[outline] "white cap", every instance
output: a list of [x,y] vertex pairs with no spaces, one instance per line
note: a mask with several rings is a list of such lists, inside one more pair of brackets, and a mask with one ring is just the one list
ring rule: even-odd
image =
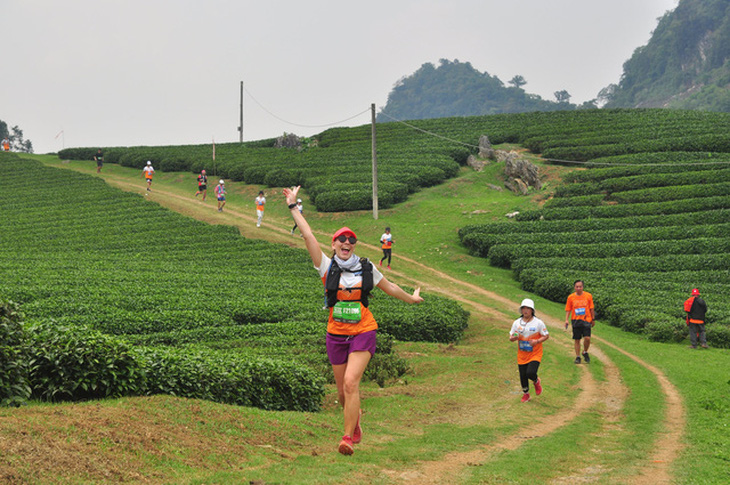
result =
[[534,301],[531,299],[526,298],[521,302],[520,309],[523,307],[527,307],[533,310],[534,313],[535,309]]
[[222,178],[219,182],[220,184],[224,184],[224,180]]
[[297,199],[297,203],[301,203],[303,201],[301,199]]
[[151,165],[151,161],[147,161],[147,165]]

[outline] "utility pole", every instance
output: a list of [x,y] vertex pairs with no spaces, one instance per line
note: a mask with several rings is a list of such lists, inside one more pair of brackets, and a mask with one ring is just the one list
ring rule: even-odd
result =
[[240,121],[238,129],[239,133],[239,142],[243,144],[243,102],[244,88],[244,84],[242,80],[240,83]]
[[372,152],[372,176],[373,198],[373,216],[376,221],[378,218],[378,188],[376,143],[376,120],[375,105],[373,102],[371,106]]

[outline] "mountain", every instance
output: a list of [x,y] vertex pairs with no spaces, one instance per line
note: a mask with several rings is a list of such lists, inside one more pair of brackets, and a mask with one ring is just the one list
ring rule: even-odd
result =
[[387,104],[378,115],[378,121],[386,121],[410,119],[420,119],[524,112],[529,111],[549,111],[575,109],[575,105],[569,103],[570,95],[565,91],[556,92],[556,97],[560,102],[543,100],[540,96],[525,92],[522,87],[526,82],[522,76],[516,76],[508,83],[512,85],[507,87],[499,78],[477,70],[468,62],[462,63],[457,60],[451,61],[441,58],[438,68],[431,63],[425,63],[414,73],[398,81],[388,96]]
[[618,85],[610,85],[599,94],[599,100],[606,101],[605,107],[613,108],[628,107],[660,107],[708,110],[730,112],[730,0],[681,0],[675,10],[666,13],[660,20],[647,45],[637,48],[630,59],[624,63],[622,76]]

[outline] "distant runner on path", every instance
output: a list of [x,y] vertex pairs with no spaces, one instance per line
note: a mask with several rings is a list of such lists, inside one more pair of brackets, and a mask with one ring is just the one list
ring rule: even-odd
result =
[[540,379],[537,374],[543,354],[543,344],[549,337],[549,333],[543,321],[535,316],[534,302],[530,299],[524,299],[520,307],[521,317],[513,322],[510,332],[509,341],[518,341],[518,366],[523,395],[521,399],[522,403],[528,402],[531,398],[529,391],[529,380],[534,381],[535,394],[539,396],[543,390]]
[[103,165],[103,161],[104,161],[102,149],[100,147],[97,152],[93,157],[96,162],[97,168],[97,173],[100,173]]
[[2,150],[6,152],[9,152],[10,150],[10,143],[8,138],[4,138],[1,143]]
[[387,269],[391,269],[391,265],[392,247],[393,242],[392,235],[390,231],[390,227],[385,227],[385,233],[381,236],[380,241],[382,246],[381,247],[383,251],[383,257],[380,261],[379,265],[382,267],[383,262],[387,257]]
[[326,300],[329,311],[326,339],[326,349],[333,371],[337,387],[339,400],[343,407],[344,421],[344,434],[337,449],[341,454],[350,455],[354,453],[354,445],[362,440],[360,382],[367,366],[376,349],[376,333],[378,326],[369,308],[368,296],[375,286],[387,294],[411,304],[421,303],[420,288],[416,288],[411,296],[397,285],[388,281],[367,259],[362,259],[354,254],[357,238],[354,232],[346,227],[339,229],[332,237],[331,247],[333,251],[332,259],[323,253],[307,221],[297,208],[296,200],[300,186],[293,189],[284,188],[283,193],[290,212],[300,230],[313,263],[324,283]]
[[205,201],[207,193],[207,177],[206,172],[203,168],[197,178],[198,188],[195,194],[196,198],[201,192],[203,195],[202,200]]
[[222,212],[226,202],[225,196],[226,192],[223,179],[221,179],[215,189],[216,194],[218,202],[218,212]]
[[151,161],[147,161],[147,165],[144,167],[143,172],[143,177],[145,178],[147,185],[147,191],[151,191],[151,185],[153,176],[155,171],[153,167],[152,168],[152,163]]
[[588,351],[590,346],[592,329],[595,325],[595,312],[592,294],[584,291],[584,281],[578,280],[574,282],[574,292],[568,297],[565,308],[566,313],[565,322],[565,328],[568,328],[569,320],[572,325],[575,354],[575,364],[581,364],[580,341],[583,339],[584,350],[582,354],[585,363],[590,363],[590,358]]
[[255,198],[255,202],[257,211],[257,227],[260,227],[261,225],[264,213],[264,206],[266,202],[266,199],[263,191],[260,191],[258,196]]

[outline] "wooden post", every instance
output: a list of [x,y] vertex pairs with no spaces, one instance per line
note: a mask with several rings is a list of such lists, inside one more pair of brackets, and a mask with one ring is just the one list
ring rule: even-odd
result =
[[242,80],[240,83],[240,123],[238,128],[239,134],[239,142],[243,144],[243,104],[244,88],[244,84]]
[[372,137],[372,176],[373,198],[373,217],[376,221],[378,218],[378,192],[377,161],[376,138],[376,121],[375,104],[371,103],[371,115]]

